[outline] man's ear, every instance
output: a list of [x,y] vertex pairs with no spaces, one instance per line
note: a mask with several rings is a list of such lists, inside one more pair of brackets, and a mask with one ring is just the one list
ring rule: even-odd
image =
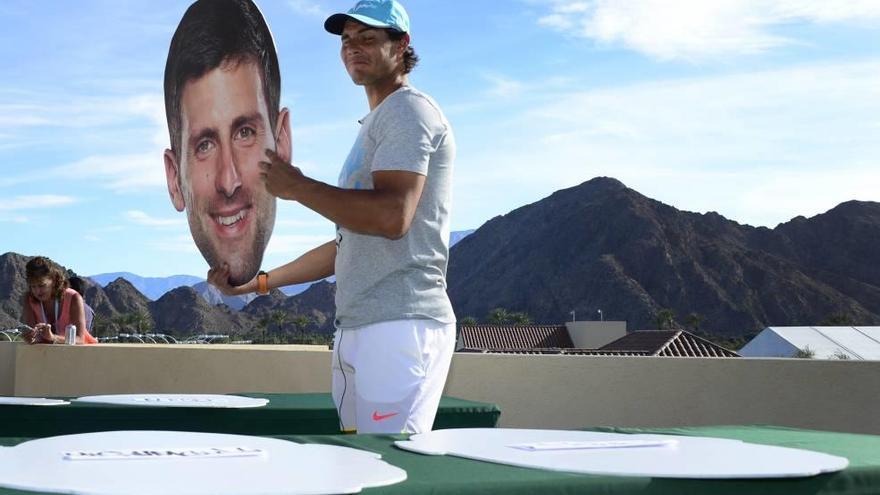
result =
[[282,108],[278,115],[275,128],[276,130],[276,137],[275,142],[276,148],[276,152],[284,161],[291,162],[292,154],[290,119],[290,114],[288,108]]
[[409,33],[405,33],[399,41],[398,50],[402,58],[409,45],[411,39]]
[[183,211],[185,208],[185,201],[181,190],[180,179],[181,181],[179,163],[175,154],[171,149],[164,150],[164,160],[167,184],[169,194],[173,205],[177,211]]

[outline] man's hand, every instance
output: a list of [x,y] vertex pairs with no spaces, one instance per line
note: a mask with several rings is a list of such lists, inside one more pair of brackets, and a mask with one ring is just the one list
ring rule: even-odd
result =
[[208,272],[207,279],[208,283],[214,286],[223,294],[227,296],[232,296],[244,294],[251,291],[246,290],[245,288],[248,284],[236,287],[229,285],[229,267],[228,263],[223,263],[219,268],[211,268]]
[[260,175],[265,185],[268,192],[274,196],[287,200],[297,200],[296,195],[297,188],[303,184],[307,179],[298,168],[283,160],[272,150],[266,148],[266,155],[269,161],[262,161],[258,163],[261,170]]

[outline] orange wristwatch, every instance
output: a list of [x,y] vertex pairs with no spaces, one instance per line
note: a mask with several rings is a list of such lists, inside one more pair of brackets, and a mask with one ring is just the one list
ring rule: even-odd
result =
[[268,279],[268,274],[264,271],[260,271],[257,276],[257,281],[258,287],[256,293],[259,295],[265,295],[269,294]]

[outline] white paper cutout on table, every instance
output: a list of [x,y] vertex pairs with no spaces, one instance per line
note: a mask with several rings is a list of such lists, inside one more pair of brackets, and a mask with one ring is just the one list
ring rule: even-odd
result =
[[247,397],[231,395],[207,394],[118,394],[116,395],[101,395],[81,397],[73,400],[77,402],[109,404],[116,405],[154,407],[187,407],[210,408],[245,408],[262,407],[269,403],[269,399]]
[[[762,445],[727,439],[670,435],[628,434],[560,430],[494,429],[475,428],[438,430],[411,436],[409,440],[395,442],[396,446],[406,450],[431,455],[451,455],[495,463],[557,471],[590,474],[674,478],[728,479],[733,478],[778,478],[803,477],[843,470],[849,465],[846,458],[806,450]],[[586,449],[526,450],[510,447],[514,445],[565,442],[670,441],[676,441],[674,446],[656,447]]]
[[[347,447],[312,444],[302,444],[271,438],[237,435],[165,431],[115,431],[61,436],[28,441],[13,447],[0,449],[0,486],[33,491],[87,495],[142,495],[153,494],[174,495],[256,495],[358,493],[364,488],[390,485],[406,479],[406,472],[383,461],[380,455]],[[167,458],[147,462],[110,460],[106,461],[72,462],[63,458],[68,452],[123,451],[150,449],[186,449],[195,445],[212,446],[245,446],[263,451],[265,455],[250,457]]]

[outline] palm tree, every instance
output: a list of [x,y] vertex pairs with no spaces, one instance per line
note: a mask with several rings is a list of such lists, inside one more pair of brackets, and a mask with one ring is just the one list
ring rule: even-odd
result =
[[532,324],[532,320],[530,316],[524,312],[516,312],[509,315],[509,319],[514,325],[518,325],[523,326],[530,325]]
[[284,326],[287,321],[287,313],[283,311],[279,310],[273,310],[270,315],[270,320],[275,324],[276,328],[276,332],[280,334],[282,331]]
[[299,330],[300,334],[300,342],[305,344],[305,331],[306,327],[312,323],[312,319],[306,315],[295,315],[291,321],[295,328]]
[[265,344],[267,340],[266,332],[270,322],[270,320],[268,317],[264,317],[257,320],[256,326],[260,334],[262,334],[263,340],[262,338],[262,343]]
[[695,332],[699,332],[700,326],[705,320],[703,316],[697,313],[693,312],[689,313],[685,319],[685,326]]
[[675,314],[672,310],[667,308],[663,308],[658,311],[655,315],[654,320],[659,330],[671,330],[676,328]]
[[139,310],[131,314],[131,322],[137,330],[138,333],[141,334],[148,332],[153,328],[153,322],[151,316],[144,310]]
[[471,316],[467,316],[458,321],[459,325],[472,326],[477,325],[478,323],[476,318]]
[[487,318],[490,323],[497,325],[502,325],[506,323],[510,320],[510,313],[504,308],[499,307],[491,310]]

